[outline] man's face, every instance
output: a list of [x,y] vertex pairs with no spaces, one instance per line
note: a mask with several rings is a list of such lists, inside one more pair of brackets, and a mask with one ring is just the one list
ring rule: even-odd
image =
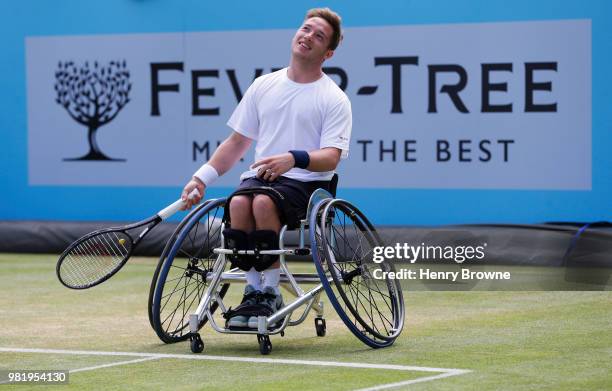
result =
[[327,21],[319,17],[314,17],[306,20],[298,30],[295,35],[292,41],[292,54],[297,57],[306,60],[321,62],[329,58],[333,55],[333,51],[328,49],[333,30]]

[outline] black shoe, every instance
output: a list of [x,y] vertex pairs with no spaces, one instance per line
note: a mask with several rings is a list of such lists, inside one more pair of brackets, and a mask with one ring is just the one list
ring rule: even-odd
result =
[[[261,291],[257,290],[250,284],[246,286],[244,295],[240,305],[236,309],[240,308],[240,306],[251,305],[257,304],[258,298],[262,295]],[[249,323],[249,318],[245,316],[238,315],[233,317],[228,320],[227,325],[229,327],[248,327]]]
[[[259,304],[269,309],[271,314],[274,314],[284,306],[283,299],[281,294],[276,294],[275,289],[268,286],[263,289],[262,295],[261,293],[260,297]],[[250,317],[248,320],[248,327],[258,329],[258,317]],[[276,324],[271,324],[267,327],[274,327]]]

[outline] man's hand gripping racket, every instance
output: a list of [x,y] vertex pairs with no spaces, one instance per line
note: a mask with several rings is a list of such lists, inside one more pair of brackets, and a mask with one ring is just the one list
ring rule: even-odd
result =
[[[86,289],[97,285],[107,280],[120,270],[131,256],[135,248],[152,229],[160,223],[184,208],[186,202],[179,199],[153,216],[139,222],[124,226],[107,228],[89,233],[72,243],[61,255],[56,266],[56,271],[58,278],[62,284],[69,288],[76,289]],[[190,199],[200,199],[200,192],[195,188],[189,195]],[[135,237],[129,233],[138,233]]]

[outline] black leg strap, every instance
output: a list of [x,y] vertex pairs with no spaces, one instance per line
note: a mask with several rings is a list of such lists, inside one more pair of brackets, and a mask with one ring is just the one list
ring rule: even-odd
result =
[[[264,250],[279,250],[279,238],[277,232],[270,230],[255,230],[249,236],[249,244],[256,252]],[[264,255],[256,254],[253,265],[257,271],[262,271],[267,269],[279,259],[279,255]]]
[[[226,228],[223,232],[225,243],[225,248],[236,251],[241,250],[247,250],[253,247],[249,248],[249,238],[246,232],[230,228]],[[253,260],[251,256],[234,254],[229,256],[232,266],[240,268],[241,270],[248,271],[252,266]]]

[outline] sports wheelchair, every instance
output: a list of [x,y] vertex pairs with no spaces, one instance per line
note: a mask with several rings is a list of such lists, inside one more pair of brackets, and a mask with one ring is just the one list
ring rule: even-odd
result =
[[[246,279],[243,271],[231,266],[229,255],[256,255],[255,250],[238,250],[224,247],[223,239],[225,198],[207,200],[191,211],[179,224],[164,248],[151,283],[148,307],[151,326],[163,342],[172,343],[189,340],[192,353],[203,352],[204,344],[198,332],[208,322],[215,331],[222,333],[256,335],[261,354],[269,354],[272,349],[270,335],[283,334],[287,327],[302,324],[311,310],[315,311],[314,325],[317,336],[322,337],[326,335],[326,324],[320,295],[324,290],[331,304],[343,322],[358,339],[374,349],[391,346],[402,330],[405,310],[401,288],[397,280],[373,278],[374,270],[393,271],[393,265],[387,262],[376,264],[372,262],[372,248],[384,244],[375,229],[361,211],[345,200],[334,198],[337,176],[333,176],[331,192],[319,188],[311,195],[306,216],[295,231],[300,241],[298,247],[288,248],[284,245],[288,229],[284,225],[279,234],[279,250],[260,250],[259,254],[279,255],[281,271],[281,286],[296,299],[269,317],[259,315],[256,329],[233,329],[225,325],[221,316],[229,310],[224,300],[231,283],[244,283]],[[285,259],[288,256],[311,256],[318,273],[291,273]],[[299,284],[316,285],[305,292]]]

